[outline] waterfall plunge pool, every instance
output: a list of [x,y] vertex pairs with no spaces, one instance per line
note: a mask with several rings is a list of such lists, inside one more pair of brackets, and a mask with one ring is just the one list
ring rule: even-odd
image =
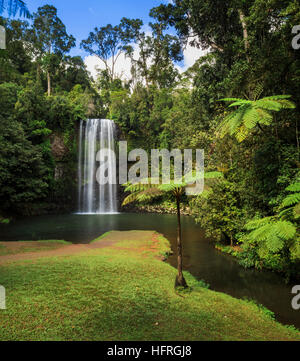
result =
[[[212,290],[226,293],[234,297],[252,299],[272,310],[276,315],[277,320],[285,324],[292,325],[300,328],[300,311],[293,310],[291,304],[293,296],[291,292],[293,285],[286,285],[281,277],[273,273],[266,271],[247,270],[243,268],[230,256],[218,252],[210,241],[205,238],[204,232],[194,221],[191,217],[182,217],[183,237],[184,268],[196,277],[210,284]],[[74,243],[88,243],[106,232],[113,230],[121,231],[136,230],[155,230],[161,233],[170,240],[174,254],[168,261],[172,266],[176,267],[176,216],[170,215],[146,214],[124,214],[105,215],[56,215],[21,218],[8,225],[0,225],[0,241],[35,240],[65,240]]]

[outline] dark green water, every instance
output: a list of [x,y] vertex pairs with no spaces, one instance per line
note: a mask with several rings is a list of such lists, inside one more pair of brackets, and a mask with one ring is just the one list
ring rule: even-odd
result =
[[[235,297],[253,299],[275,312],[277,320],[285,324],[294,325],[300,329],[300,311],[293,310],[291,305],[292,297],[291,292],[293,285],[285,285],[284,281],[277,275],[266,271],[246,270],[239,266],[233,258],[216,251],[211,243],[205,238],[203,230],[196,225],[192,218],[183,216],[184,264],[184,268],[199,279],[203,279],[210,284],[211,289],[229,294]],[[0,241],[33,240],[64,240],[76,243],[88,243],[102,234],[111,230],[155,230],[163,234],[171,241],[173,250],[176,251],[176,217],[171,215],[141,214],[120,214],[118,215],[66,215],[31,217],[18,220],[8,225],[0,225]],[[176,259],[175,255],[168,260],[171,265],[176,266]]]

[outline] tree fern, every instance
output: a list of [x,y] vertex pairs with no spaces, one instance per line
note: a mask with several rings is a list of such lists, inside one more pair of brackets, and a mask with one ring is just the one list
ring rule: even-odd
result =
[[256,248],[257,255],[263,260],[268,258],[271,255],[279,253],[285,249],[289,251],[290,258],[294,260],[300,259],[300,255],[299,234],[297,228],[297,220],[300,216],[300,183],[296,182],[288,187],[285,191],[290,192],[294,192],[284,199],[280,208],[282,211],[278,214],[274,216],[251,221],[244,228],[249,232],[246,237],[245,243],[251,245]]
[[288,207],[293,206],[299,203],[300,201],[300,193],[293,193],[285,198],[282,204],[282,207]]
[[294,238],[296,234],[296,228],[291,222],[283,221],[277,221],[274,226],[274,231],[277,236],[283,240],[290,240]]
[[238,107],[235,111],[226,116],[222,123],[220,125],[217,130],[217,135],[222,138],[227,134],[229,134],[236,137],[239,142],[244,141],[253,129],[258,126],[259,127],[263,125],[270,125],[273,120],[272,112],[278,112],[284,109],[295,109],[295,104],[289,100],[290,96],[288,95],[276,95],[278,96],[273,96],[251,101],[251,100],[236,98],[227,98],[221,99],[221,101],[230,102],[229,108]]
[[[192,172],[180,180],[173,180],[168,184],[161,184],[158,179],[143,179],[140,183],[124,185],[125,189],[125,192],[130,193],[123,202],[123,206],[133,202],[148,202],[165,194],[169,194],[173,196],[176,201],[177,207],[177,218],[178,222],[177,231],[178,260],[178,274],[176,280],[176,286],[181,286],[186,287],[187,285],[182,273],[182,250],[181,217],[180,205],[181,199],[186,187],[189,187],[192,181],[194,182],[202,177],[202,174],[197,174]],[[221,172],[205,172],[205,178],[210,179],[214,179],[222,176]]]
[[265,217],[267,218],[257,219],[259,220],[254,220],[248,223],[247,224],[245,227],[246,230],[251,231],[263,226],[264,226],[271,223],[272,220],[274,220],[274,217]]
[[252,231],[247,235],[247,241],[252,244],[254,244],[258,247],[258,251],[261,247],[263,249],[265,254],[267,255],[270,253],[276,253],[280,251],[287,245],[288,241],[293,240],[296,234],[296,228],[291,222],[285,221],[276,221],[274,218],[271,217],[260,220],[262,222],[253,222],[247,225],[248,231],[251,227]]
[[300,182],[297,182],[293,184],[288,187],[287,188],[286,190],[290,192],[300,192]]
[[287,216],[292,210],[294,218],[296,219],[300,218],[300,182],[296,182],[288,187],[285,191],[290,192],[293,194],[289,194],[283,201],[280,208],[285,210],[281,211],[280,216],[283,217]]

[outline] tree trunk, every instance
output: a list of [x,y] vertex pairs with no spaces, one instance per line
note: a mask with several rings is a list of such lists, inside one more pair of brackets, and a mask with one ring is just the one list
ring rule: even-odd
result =
[[37,83],[40,84],[41,84],[41,67],[39,63],[37,63]]
[[177,205],[177,219],[178,223],[177,228],[177,242],[178,262],[178,274],[176,278],[175,288],[176,287],[180,286],[186,288],[187,284],[184,278],[183,273],[182,266],[183,262],[182,259],[182,241],[181,222],[180,202],[180,200],[179,196],[176,197]]
[[51,96],[51,80],[49,71],[47,69],[47,74],[48,88],[48,96]]
[[240,8],[238,11],[240,20],[243,30],[243,36],[245,49],[248,62],[250,61],[248,56],[247,54],[250,47],[248,33],[247,25],[245,20],[245,16],[242,10]]

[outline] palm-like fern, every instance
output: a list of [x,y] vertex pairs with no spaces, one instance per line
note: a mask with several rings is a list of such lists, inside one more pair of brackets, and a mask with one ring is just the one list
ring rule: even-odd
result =
[[253,221],[247,224],[246,229],[250,232],[248,236],[248,240],[252,243],[257,243],[259,248],[258,252],[260,257],[264,258],[270,253],[277,253],[281,251],[286,246],[287,242],[293,240],[296,234],[296,228],[291,222],[279,220],[279,221],[274,217],[269,217],[262,219]]
[[6,10],[9,16],[16,16],[16,15],[19,11],[19,15],[22,17],[23,16],[28,18],[30,17],[30,13],[24,1],[20,0],[0,0],[0,14],[1,14]]
[[300,183],[296,182],[287,188],[286,191],[293,193],[288,195],[283,201],[280,207],[282,210],[278,215],[249,222],[246,226],[246,230],[250,232],[247,236],[246,240],[248,243],[258,247],[258,254],[261,259],[265,259],[271,253],[277,253],[281,251],[285,248],[289,249],[292,258],[296,259],[300,258],[300,241],[296,222],[300,217],[299,211],[300,205]]
[[[124,199],[123,206],[133,202],[148,202],[158,197],[168,194],[172,195],[175,198],[177,206],[177,219],[178,223],[177,228],[177,238],[178,260],[178,274],[176,280],[176,286],[188,287],[183,275],[182,264],[182,243],[181,220],[181,210],[180,208],[181,198],[184,193],[186,188],[190,186],[192,178],[194,180],[200,179],[201,175],[197,176],[191,174],[183,180],[178,181],[174,180],[169,183],[171,184],[154,184],[159,182],[149,179],[147,179],[136,184],[129,184],[125,185],[125,192],[131,193]],[[205,173],[205,179],[213,179],[222,177],[222,173],[218,172],[209,172]]]
[[285,191],[292,192],[284,199],[280,208],[282,209],[285,208],[280,214],[281,217],[285,216],[288,214],[292,211],[295,219],[299,219],[300,217],[300,182],[296,182],[288,187]]
[[237,107],[239,108],[225,117],[225,118],[218,128],[217,133],[221,138],[228,134],[236,136],[237,140],[240,142],[244,141],[246,138],[255,127],[260,127],[263,125],[270,125],[273,120],[272,112],[278,112],[284,109],[295,109],[295,104],[288,99],[292,96],[286,95],[278,95],[255,100],[251,100],[235,98],[225,98],[220,101],[231,102],[228,108]]
[[[135,184],[129,184],[125,185],[125,192],[131,193],[125,199],[123,203],[124,206],[130,203],[135,202],[141,202],[139,203],[149,202],[156,198],[168,193],[172,194],[176,198],[182,196],[186,188],[191,186],[190,184],[192,180],[195,181],[202,176],[197,177],[193,174],[194,175],[186,176],[184,180],[177,181],[173,180],[168,184],[155,184],[160,182],[156,179],[147,179],[143,180],[139,183]],[[216,179],[222,177],[222,172],[206,172],[204,176],[206,180],[211,180]]]

